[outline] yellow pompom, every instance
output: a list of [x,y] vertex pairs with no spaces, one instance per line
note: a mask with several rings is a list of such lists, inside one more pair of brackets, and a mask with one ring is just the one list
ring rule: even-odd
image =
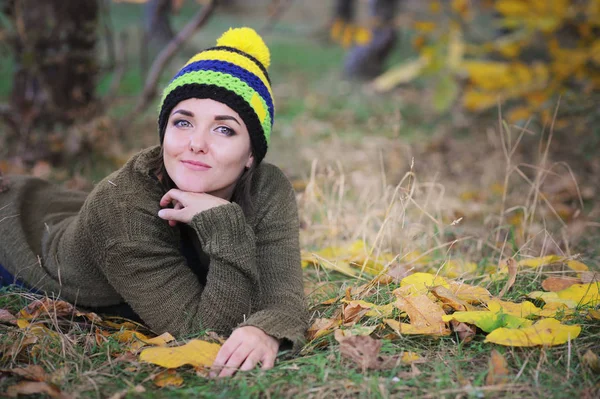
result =
[[268,48],[259,34],[254,29],[246,27],[240,28],[231,28],[222,35],[217,41],[217,46],[223,46],[232,47],[242,51],[252,56],[262,63],[265,68],[268,69],[270,64],[270,53]]

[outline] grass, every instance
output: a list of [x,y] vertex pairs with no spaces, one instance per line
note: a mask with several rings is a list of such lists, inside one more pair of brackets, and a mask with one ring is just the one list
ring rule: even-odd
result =
[[[407,87],[386,95],[374,94],[366,87],[341,80],[339,71],[344,51],[331,45],[318,44],[292,22],[284,19],[274,32],[266,36],[274,60],[271,72],[277,103],[277,120],[268,160],[282,167],[297,188],[301,222],[301,249],[310,252],[364,240],[375,255],[389,253],[398,256],[393,264],[436,273],[448,260],[467,260],[477,263],[477,272],[460,276],[470,283],[482,285],[497,296],[507,279],[485,280],[486,273],[505,256],[527,257],[555,253],[581,258],[592,270],[600,270],[598,246],[598,202],[594,195],[584,198],[581,210],[578,196],[568,189],[547,195],[548,187],[566,175],[551,164],[563,159],[551,152],[545,161],[537,148],[548,141],[536,127],[508,158],[503,143],[521,132],[515,127],[498,131],[496,117],[456,124],[452,116],[434,117],[421,91]],[[332,333],[307,343],[298,357],[281,356],[274,370],[245,372],[224,380],[210,380],[188,367],[177,370],[185,382],[178,388],[156,388],[151,379],[163,369],[139,362],[135,356],[127,356],[128,346],[111,337],[99,341],[89,327],[70,320],[51,320],[48,324],[65,330],[56,337],[46,334],[18,355],[11,355],[11,348],[23,342],[25,331],[8,324],[0,324],[1,369],[20,367],[29,363],[40,364],[64,392],[98,398],[128,392],[127,397],[346,397],[385,398],[390,396],[487,398],[502,397],[597,397],[600,391],[600,377],[581,361],[588,348],[600,355],[600,323],[586,318],[584,310],[565,323],[582,325],[581,336],[562,346],[543,348],[517,348],[485,343],[481,332],[470,343],[462,343],[457,335],[442,337],[396,335],[378,319],[364,318],[358,324],[378,327],[372,336],[383,341],[382,354],[392,355],[408,351],[417,353],[423,361],[386,370],[364,371],[343,356]],[[372,276],[350,278],[319,265],[305,268],[305,288],[314,318],[335,316],[342,304],[320,305],[325,299],[345,297],[346,291],[368,283]],[[169,75],[197,49],[207,47],[225,27],[260,20],[236,15],[215,17],[171,64]],[[562,266],[521,271],[505,299],[520,302],[529,292],[540,289],[544,277],[574,274]],[[134,55],[115,104],[108,110],[109,116],[120,118],[129,113],[143,81]],[[128,125],[129,140],[124,146],[125,153],[156,142],[154,107]],[[65,178],[79,174],[93,183],[121,162],[96,151],[87,161],[71,166]],[[506,358],[510,372],[506,385],[487,385],[491,349],[496,349]],[[131,23],[139,18],[140,8],[127,4],[115,5],[115,30],[130,29],[131,47],[137,34]],[[13,287],[0,290],[0,308],[16,313],[35,298]],[[397,282],[379,286],[364,298],[377,304],[394,303]],[[574,163],[581,193],[594,186],[583,164]],[[17,382],[18,378],[5,373],[0,374],[0,393]],[[581,153],[579,145],[568,146],[574,161]],[[423,254],[423,262],[410,262],[409,253]],[[7,95],[6,79],[0,79],[0,97]],[[552,208],[562,210],[562,223],[553,215]],[[580,222],[588,223],[581,234],[573,226]],[[527,222],[517,215],[535,215]],[[58,171],[51,177],[61,181]]]

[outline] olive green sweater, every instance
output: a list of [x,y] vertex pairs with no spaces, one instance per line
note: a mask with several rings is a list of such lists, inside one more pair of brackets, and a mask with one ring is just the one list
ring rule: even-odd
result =
[[90,194],[68,190],[36,178],[10,176],[8,192],[0,193],[0,262],[11,274],[31,287],[86,307],[102,307],[126,302],[150,328],[159,333],[167,331],[180,336],[208,328],[227,335],[237,326],[252,325],[279,339],[289,339],[297,347],[302,341],[308,320],[304,297],[298,237],[299,229],[296,201],[291,184],[277,167],[264,163],[257,168],[252,189],[253,212],[246,216],[235,202],[219,206],[197,214],[189,223],[210,263],[204,286],[182,256],[180,229],[171,227],[157,216],[164,190],[150,171],[150,162],[158,153],[160,147],[152,147],[135,155],[120,169],[98,183]]

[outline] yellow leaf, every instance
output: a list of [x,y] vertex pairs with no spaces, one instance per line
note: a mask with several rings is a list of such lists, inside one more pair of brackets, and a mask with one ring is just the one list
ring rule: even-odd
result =
[[413,29],[420,32],[425,33],[430,33],[434,31],[436,26],[434,22],[426,21],[414,21],[413,24]]
[[524,259],[520,260],[518,263],[519,266],[534,268],[537,268],[542,266],[560,262],[564,260],[564,257],[557,255],[548,255],[548,256],[532,258]]
[[374,80],[372,84],[374,89],[379,92],[386,92],[401,84],[410,82],[419,76],[427,64],[426,59],[422,57],[418,59],[413,60],[391,69],[381,75]]
[[339,319],[317,318],[313,323],[307,330],[307,337],[308,341],[317,339],[330,333],[340,326],[341,320]]
[[469,284],[452,281],[449,284],[450,291],[460,299],[469,303],[473,304],[482,303],[486,303],[492,296],[488,290],[482,287],[469,285]]
[[465,51],[465,44],[460,30],[456,29],[452,29],[449,34],[448,53],[448,66],[451,70],[455,70],[462,64]]
[[417,353],[413,352],[404,352],[401,357],[402,363],[405,364],[410,364],[417,361],[421,360],[421,358]]
[[503,301],[499,299],[490,299],[486,304],[489,310],[494,313],[501,312],[519,317],[525,318],[534,315],[538,315],[542,310],[533,304],[532,302],[526,301],[519,303],[515,303],[511,302]]
[[582,328],[576,324],[571,326],[561,324],[558,320],[551,318],[543,319],[528,327],[518,329],[504,328],[498,328],[487,335],[485,342],[495,343],[500,345],[511,346],[525,347],[542,345],[547,346],[561,345],[578,337]]
[[167,368],[176,368],[188,364],[196,367],[205,366],[211,366],[216,357],[221,345],[200,340],[195,339],[190,341],[184,345],[176,347],[152,347],[145,349],[141,352],[139,357],[141,361],[152,363]]
[[558,296],[557,292],[552,292],[534,291],[527,295],[529,298],[543,300],[546,304],[555,303],[565,304],[568,308],[573,309],[577,306],[577,302],[573,300],[569,299],[563,299]]
[[488,311],[459,311],[449,315],[445,315],[441,318],[446,322],[453,320],[464,323],[475,325],[487,333],[503,327],[510,327],[514,328],[532,325],[530,320],[508,314],[500,313],[496,313]]
[[462,101],[463,105],[467,110],[472,111],[481,111],[497,105],[499,101],[500,97],[497,93],[480,91],[471,87],[466,89],[464,93]]
[[477,270],[477,266],[475,263],[462,260],[448,260],[444,264],[439,271],[439,274],[445,277],[452,278],[464,277],[465,275],[472,274]]
[[514,123],[521,121],[525,121],[532,117],[532,111],[529,107],[523,106],[519,107],[517,107],[510,110],[508,114],[507,118],[509,122]]
[[587,271],[589,270],[588,266],[587,266],[581,262],[574,260],[570,260],[566,262],[566,263],[569,268],[575,271]]
[[400,281],[400,288],[394,290],[394,293],[397,297],[416,296],[428,293],[430,288],[440,285],[449,289],[450,285],[443,277],[434,275],[429,273],[424,273],[418,272],[405,277]]
[[410,324],[402,323],[387,323],[400,334],[421,334],[438,336],[449,335],[450,331],[442,319],[444,312],[440,306],[435,303],[426,295],[420,295],[409,297],[398,297],[396,303],[396,307],[406,312],[410,320]]
[[560,299],[567,300],[571,300],[577,303],[578,306],[589,306],[594,307],[600,303],[600,298],[599,289],[600,283],[593,282],[595,283],[583,284],[575,284],[561,291],[555,292]]
[[180,387],[183,383],[183,378],[174,370],[165,370],[154,377],[153,381],[156,386],[161,388],[167,386]]
[[450,308],[454,310],[463,311],[471,310],[472,306],[455,296],[448,288],[441,286],[437,286],[431,289],[431,293],[443,303],[444,309]]
[[384,305],[378,305],[362,300],[350,300],[342,299],[342,302],[348,304],[344,309],[344,320],[346,320],[346,313],[347,309],[352,308],[359,308],[367,310],[364,315],[368,317],[379,318],[388,318],[392,315],[394,307],[392,303]]

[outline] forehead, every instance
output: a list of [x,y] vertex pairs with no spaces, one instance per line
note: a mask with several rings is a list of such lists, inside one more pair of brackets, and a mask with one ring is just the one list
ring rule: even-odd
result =
[[202,98],[204,99],[194,98],[189,98],[178,103],[171,112],[172,113],[178,110],[183,109],[191,112],[195,115],[229,115],[239,117],[238,113],[225,104],[212,99]]

